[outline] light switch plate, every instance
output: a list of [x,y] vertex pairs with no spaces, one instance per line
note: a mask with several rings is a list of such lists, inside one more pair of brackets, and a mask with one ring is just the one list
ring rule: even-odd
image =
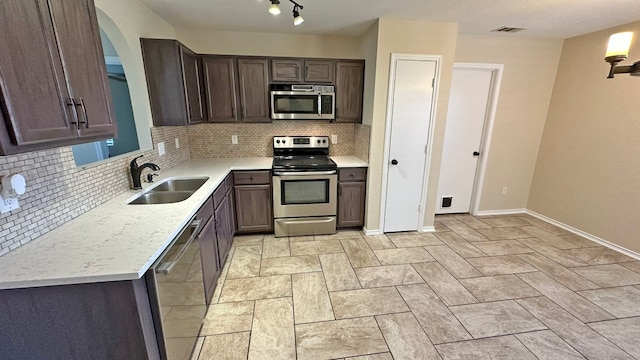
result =
[[238,135],[233,135],[231,136],[232,140],[232,144],[238,144]]
[[176,149],[179,149],[180,147],[180,143],[179,138],[175,138],[175,145]]
[[163,156],[165,153],[165,146],[164,142],[161,142],[157,144],[158,152],[159,152],[159,156]]

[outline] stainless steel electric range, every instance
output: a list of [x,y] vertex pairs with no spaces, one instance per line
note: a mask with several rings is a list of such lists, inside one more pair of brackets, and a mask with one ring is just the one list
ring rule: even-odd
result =
[[337,165],[329,156],[329,138],[325,136],[275,136],[273,140],[274,157],[272,166],[273,176],[274,229],[276,237],[329,234],[336,233],[337,189]]

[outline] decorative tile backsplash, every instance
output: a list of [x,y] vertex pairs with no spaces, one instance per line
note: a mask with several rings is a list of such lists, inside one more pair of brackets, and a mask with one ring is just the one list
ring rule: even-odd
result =
[[[130,188],[130,177],[128,167],[134,155],[85,168],[79,168],[75,164],[71,148],[67,146],[59,148],[8,156],[0,156],[0,170],[8,170],[11,174],[20,173],[26,178],[28,192],[19,199],[21,208],[0,215],[0,256],[9,252],[120,194]],[[152,128],[153,143],[165,142],[166,156],[159,157],[156,150],[146,151],[135,155],[145,154],[142,162],[154,162],[162,168],[159,172],[167,170],[189,159],[190,155],[187,132],[185,127]],[[180,139],[181,148],[175,149],[175,137]]]
[[[239,124],[201,124],[188,127],[188,132],[192,158],[225,158],[273,156],[272,143],[273,136],[301,135],[312,136],[324,136],[337,135],[338,143],[330,145],[330,155],[337,156],[353,156],[355,152],[354,145],[355,124],[342,124],[314,121],[275,121],[271,123]],[[231,144],[231,135],[238,135],[238,144]]]
[[363,124],[356,124],[355,127],[354,141],[355,147],[355,151],[354,155],[360,159],[368,163],[369,161],[370,132],[372,126]]

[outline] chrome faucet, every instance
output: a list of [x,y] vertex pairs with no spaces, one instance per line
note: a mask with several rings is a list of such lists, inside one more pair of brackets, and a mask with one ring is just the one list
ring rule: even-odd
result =
[[137,160],[145,155],[140,155],[132,160],[130,164],[130,170],[133,182],[133,189],[136,190],[142,189],[141,184],[141,173],[144,168],[149,168],[155,171],[161,170],[159,166],[153,163],[145,163],[139,166],[138,167]]

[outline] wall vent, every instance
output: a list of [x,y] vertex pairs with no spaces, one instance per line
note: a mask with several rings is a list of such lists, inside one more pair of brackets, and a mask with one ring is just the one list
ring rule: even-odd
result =
[[526,30],[526,28],[520,27],[507,26],[503,26],[496,29],[492,30],[492,32],[514,33],[521,31]]

